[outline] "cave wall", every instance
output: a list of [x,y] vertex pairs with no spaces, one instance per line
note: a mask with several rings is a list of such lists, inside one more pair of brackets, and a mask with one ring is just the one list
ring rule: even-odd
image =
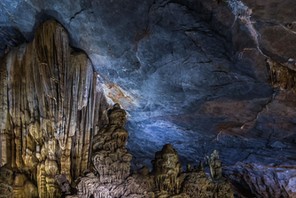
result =
[[103,113],[107,106],[97,80],[97,75],[93,70],[92,64],[84,52],[73,50],[70,46],[67,31],[54,20],[46,22],[39,27],[33,41],[13,49],[1,60],[0,75],[0,94],[1,98],[0,113],[0,149],[0,165],[12,170],[17,174],[22,174],[38,186],[39,197],[53,197],[58,196],[56,177],[61,174],[70,183],[90,167],[90,162],[92,137],[106,119]]

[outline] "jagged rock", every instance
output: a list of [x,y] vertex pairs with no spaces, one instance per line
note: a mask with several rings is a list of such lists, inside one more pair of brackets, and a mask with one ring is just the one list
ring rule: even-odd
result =
[[199,197],[203,198],[210,197],[218,197],[233,198],[234,196],[232,188],[229,182],[222,175],[222,164],[219,158],[219,152],[216,150],[214,150],[210,157],[207,157],[207,162],[209,166],[210,172],[210,179],[204,170],[203,163],[202,161],[196,169],[192,169],[191,171],[183,173],[184,180],[182,184],[182,188],[181,191],[186,193],[190,197]]
[[[222,175],[218,177],[208,177],[203,169],[195,170],[191,170],[188,172],[181,173],[180,166],[178,159],[178,155],[171,145],[165,145],[162,150],[156,153],[155,161],[153,161],[154,169],[152,173],[154,177],[155,182],[156,194],[157,197],[191,197],[225,197],[233,198],[233,192],[231,186]],[[219,167],[217,167],[217,161],[216,161],[219,157],[217,151],[214,151],[211,157],[211,167],[214,161],[215,167],[210,168],[216,170],[220,173],[217,175],[222,174],[221,163]]]
[[2,59],[0,70],[0,96],[1,100],[0,107],[1,112],[0,117],[0,145],[1,149],[0,154],[1,159],[0,165],[10,166],[14,173],[26,173],[34,182],[30,182],[24,175],[17,174],[13,188],[13,197],[36,197],[37,189],[32,183],[37,184],[39,197],[60,197],[60,191],[55,176],[60,174],[64,175],[69,184],[84,172],[89,166],[92,132],[99,128],[104,119],[102,113],[106,104],[102,93],[98,91],[97,77],[86,54],[73,50],[69,45],[69,40],[66,30],[55,21],[47,21],[37,29],[35,37],[32,42],[13,49]]
[[90,174],[85,177],[80,178],[77,186],[78,194],[79,197],[91,197],[91,195],[93,195],[95,190],[97,186],[100,182],[98,176],[97,178],[94,174]]
[[0,167],[0,185],[1,193],[0,197],[6,197],[4,198],[10,197],[14,197],[18,198],[29,197],[36,198],[38,197],[38,193],[37,188],[28,177],[24,174],[17,172],[12,171],[11,168],[9,168],[7,164],[4,166]]
[[[13,197],[20,198],[25,197],[29,197],[36,198],[38,197],[38,193],[37,188],[34,184],[33,185],[30,181],[24,174],[16,174],[13,185]],[[58,195],[53,193],[51,197],[57,197],[54,195]]]
[[181,174],[180,167],[178,160],[178,155],[171,145],[165,145],[162,150],[156,153],[155,161],[154,159],[153,164],[154,166],[153,175],[155,178],[155,186],[158,191],[156,195],[158,197],[205,197],[225,197],[233,198],[233,192],[230,185],[225,178],[222,178],[222,173],[221,162],[218,160],[219,156],[217,151],[214,151],[209,160],[209,163],[211,171],[211,179],[207,176],[203,169],[197,170],[191,170],[187,172]]
[[[114,104],[112,108],[108,110],[107,114],[108,118],[108,124],[101,129],[102,130],[97,131],[93,139],[92,154],[92,163],[96,172],[98,176],[84,177],[81,180],[78,185],[78,194],[83,197],[87,197],[92,196],[100,198],[107,197],[117,197],[121,196],[128,190],[133,186],[130,185],[121,189],[120,184],[129,180],[127,179],[130,174],[130,165],[132,157],[128,152],[125,147],[128,135],[128,134],[124,127],[126,120],[126,112],[121,108],[119,104]],[[115,188],[118,190],[111,190]]]
[[98,198],[111,197],[109,198],[120,197],[130,197],[128,198],[135,197],[151,198],[155,196],[153,192],[151,192],[151,185],[149,185],[149,182],[147,183],[150,179],[145,177],[146,178],[141,178],[135,175],[132,176],[127,178],[121,183],[114,184],[110,183],[104,184],[101,183],[99,178],[94,176],[95,177],[83,177],[78,185],[78,193],[79,197],[84,198],[93,196],[93,197]]

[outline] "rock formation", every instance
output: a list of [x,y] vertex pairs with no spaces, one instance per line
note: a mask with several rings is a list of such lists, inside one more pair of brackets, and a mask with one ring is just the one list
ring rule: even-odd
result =
[[[180,163],[179,162],[179,158],[177,153],[171,145],[168,144],[163,147],[161,151],[157,152],[153,161],[153,169],[152,174],[154,178],[155,184],[156,194],[155,192],[156,197],[200,197],[204,198],[209,197],[218,197],[233,198],[233,192],[231,186],[222,175],[222,165],[220,161],[218,161],[219,155],[217,151],[214,151],[209,159],[210,163],[209,164],[210,169],[211,177],[207,175],[203,168],[188,169],[184,172],[182,172]],[[213,178],[213,170],[215,170],[215,175]]]
[[[55,21],[47,21],[37,29],[35,37],[32,42],[13,49],[1,60],[0,75],[0,96],[1,100],[0,107],[0,161],[0,165],[6,168],[6,172],[12,170],[14,177],[14,182],[3,182],[1,188],[5,188],[4,184],[9,185],[13,188],[13,197],[35,197],[38,189],[38,197],[58,197],[62,195],[56,179],[60,174],[68,183],[72,182],[80,175],[90,167],[91,141],[94,133],[104,121],[103,115],[105,100],[98,88],[96,75],[93,71],[92,66],[86,54],[71,49],[67,33],[64,28]],[[10,187],[6,187],[8,192]]]
[[[29,197],[52,198],[64,196],[75,196],[71,188],[77,188],[79,197],[96,197],[100,198],[127,197],[189,197],[186,193],[193,180],[187,180],[182,172],[177,153],[171,145],[165,145],[161,151],[156,153],[152,173],[144,168],[136,174],[131,174],[130,169],[132,157],[125,148],[128,134],[124,126],[126,122],[126,112],[117,104],[105,112],[106,103],[97,83],[96,76],[88,59],[84,53],[75,51],[70,48],[67,34],[63,27],[55,21],[47,21],[37,29],[35,39],[29,44],[25,44],[13,50],[3,59],[1,67],[1,102],[0,106],[1,112],[0,144],[1,150],[0,187],[4,197]],[[204,177],[206,181],[212,183],[209,178]],[[187,182],[181,191],[183,181]]]
[[[162,150],[156,153],[153,162],[153,170],[150,172],[145,166],[137,172],[129,175],[122,180],[114,180],[114,178],[119,178],[123,175],[118,170],[119,169],[125,170],[125,166],[120,166],[116,169],[107,165],[105,172],[109,173],[108,175],[104,174],[103,178],[98,170],[99,174],[89,173],[84,177],[80,178],[80,181],[78,185],[78,196],[82,198],[90,197],[101,198],[108,197],[112,198],[117,197],[144,197],[149,198],[153,197],[160,198],[187,198],[185,197],[192,198],[198,197],[202,198],[215,197],[233,198],[233,191],[230,184],[222,175],[218,178],[209,177],[203,169],[195,169],[188,171],[182,172],[178,155],[174,148],[169,144],[163,146]],[[214,151],[210,159],[219,158],[217,151]],[[117,163],[123,161],[124,155]],[[93,158],[93,162],[94,164],[98,163]],[[99,164],[104,164],[103,159]],[[109,181],[107,179],[109,175]]]
[[120,183],[130,175],[130,165],[132,157],[127,151],[125,147],[128,136],[128,134],[124,127],[126,120],[126,112],[121,108],[119,104],[115,104],[112,109],[108,110],[108,117],[109,123],[98,132],[94,137],[93,141],[93,145],[92,158],[94,167],[98,174],[100,179],[100,183],[111,183],[113,184]]
[[163,149],[155,154],[155,158],[153,162],[153,173],[155,176],[155,185],[157,190],[161,192],[161,191],[165,191],[171,195],[179,193],[181,185],[179,177],[181,172],[181,167],[177,153],[172,146],[173,145],[166,144],[168,145],[164,145]]

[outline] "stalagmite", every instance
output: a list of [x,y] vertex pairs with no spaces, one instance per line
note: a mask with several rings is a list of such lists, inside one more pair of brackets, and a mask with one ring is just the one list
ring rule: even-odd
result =
[[217,150],[214,150],[210,157],[207,158],[210,169],[211,176],[213,180],[218,180],[222,178],[222,166],[221,162],[219,158],[219,154]]
[[93,163],[96,170],[100,176],[100,182],[105,183],[119,183],[129,176],[130,172],[130,164],[132,157],[125,148],[125,145],[127,140],[128,134],[124,127],[126,120],[126,112],[121,108],[119,104],[115,104],[112,109],[108,110],[108,115],[109,123],[98,132],[93,141]]
[[161,191],[165,191],[169,193],[170,194],[178,194],[180,190],[179,181],[178,176],[179,176],[181,172],[181,168],[178,157],[177,153],[172,146],[172,145],[168,144],[166,145],[165,145],[161,151],[156,153],[155,155],[155,159],[153,162],[153,171],[155,175],[155,184],[157,189],[161,192]]

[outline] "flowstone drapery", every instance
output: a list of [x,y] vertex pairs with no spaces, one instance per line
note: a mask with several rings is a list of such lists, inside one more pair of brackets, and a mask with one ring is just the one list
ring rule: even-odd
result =
[[86,54],[82,52],[77,52],[70,47],[67,33],[65,29],[55,21],[47,21],[37,29],[34,40],[30,43],[11,50],[1,61],[0,74],[0,145],[1,149],[0,156],[0,165],[5,167],[6,172],[11,169],[13,175],[12,182],[8,183],[7,194],[12,186],[14,197],[59,197],[63,193],[58,186],[60,177],[69,184],[89,168],[91,141],[93,134],[104,120],[103,115],[105,100],[97,85],[97,77]]

